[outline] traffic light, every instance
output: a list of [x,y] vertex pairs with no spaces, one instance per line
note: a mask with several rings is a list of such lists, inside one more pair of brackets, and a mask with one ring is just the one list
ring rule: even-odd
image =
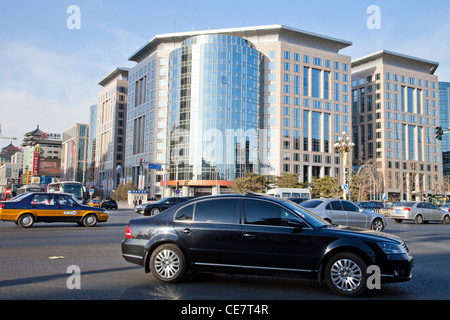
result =
[[139,164],[141,167],[143,164],[143,160],[141,157]]
[[436,137],[437,140],[442,140],[443,132],[442,128],[443,127],[439,126],[437,127],[436,128],[436,133],[435,131]]

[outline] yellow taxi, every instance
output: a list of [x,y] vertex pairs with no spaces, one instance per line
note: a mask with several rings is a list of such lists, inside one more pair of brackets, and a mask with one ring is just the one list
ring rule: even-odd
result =
[[100,207],[101,205],[101,204],[100,200],[96,199],[92,199],[88,204],[93,207]]
[[37,192],[35,193],[28,193],[22,194],[8,201],[0,202],[0,221],[12,221],[24,228],[30,228],[34,223],[41,222],[72,222],[89,227],[93,227],[99,222],[106,222],[109,217],[104,209],[83,205],[74,200],[70,194]]

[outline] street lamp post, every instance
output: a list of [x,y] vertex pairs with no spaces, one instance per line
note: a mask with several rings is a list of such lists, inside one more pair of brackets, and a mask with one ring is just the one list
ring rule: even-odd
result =
[[339,137],[337,142],[334,144],[335,150],[339,153],[341,158],[343,161],[344,172],[343,174],[343,199],[347,199],[347,191],[344,187],[347,184],[348,187],[348,171],[349,161],[348,156],[354,146],[354,143],[349,140],[351,139],[347,136],[346,132],[342,132],[342,136]]

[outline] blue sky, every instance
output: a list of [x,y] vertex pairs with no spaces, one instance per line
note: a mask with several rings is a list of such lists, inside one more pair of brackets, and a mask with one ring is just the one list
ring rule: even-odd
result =
[[[134,66],[128,58],[155,35],[174,32],[278,24],[350,41],[354,44],[340,53],[356,58],[384,49],[439,62],[437,73],[440,81],[450,81],[450,1],[443,0],[411,1],[398,0],[384,1],[331,0],[325,1],[280,0],[276,1],[233,0],[223,1],[183,0],[132,0],[126,1],[108,0],[70,0],[10,1],[0,0],[0,122],[3,135],[17,137],[16,145],[20,144],[25,132],[31,131],[39,124],[41,129],[47,132],[61,133],[76,122],[87,123],[89,106],[96,103],[98,91],[102,88],[97,83],[118,66]],[[366,12],[369,5],[377,5],[381,11],[381,29],[368,29],[365,22],[371,15]],[[80,29],[69,30],[65,22],[72,16],[66,12],[69,5],[77,5],[80,9]],[[0,140],[0,148],[8,144],[11,140]]]

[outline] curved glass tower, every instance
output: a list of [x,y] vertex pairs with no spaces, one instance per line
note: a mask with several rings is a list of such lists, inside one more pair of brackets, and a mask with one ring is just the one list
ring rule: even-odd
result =
[[169,60],[168,133],[170,139],[169,158],[170,162],[169,180],[221,180],[232,181],[241,176],[246,171],[258,171],[258,128],[259,96],[260,54],[249,41],[234,36],[216,34],[195,36],[184,41],[181,47],[171,52]]

